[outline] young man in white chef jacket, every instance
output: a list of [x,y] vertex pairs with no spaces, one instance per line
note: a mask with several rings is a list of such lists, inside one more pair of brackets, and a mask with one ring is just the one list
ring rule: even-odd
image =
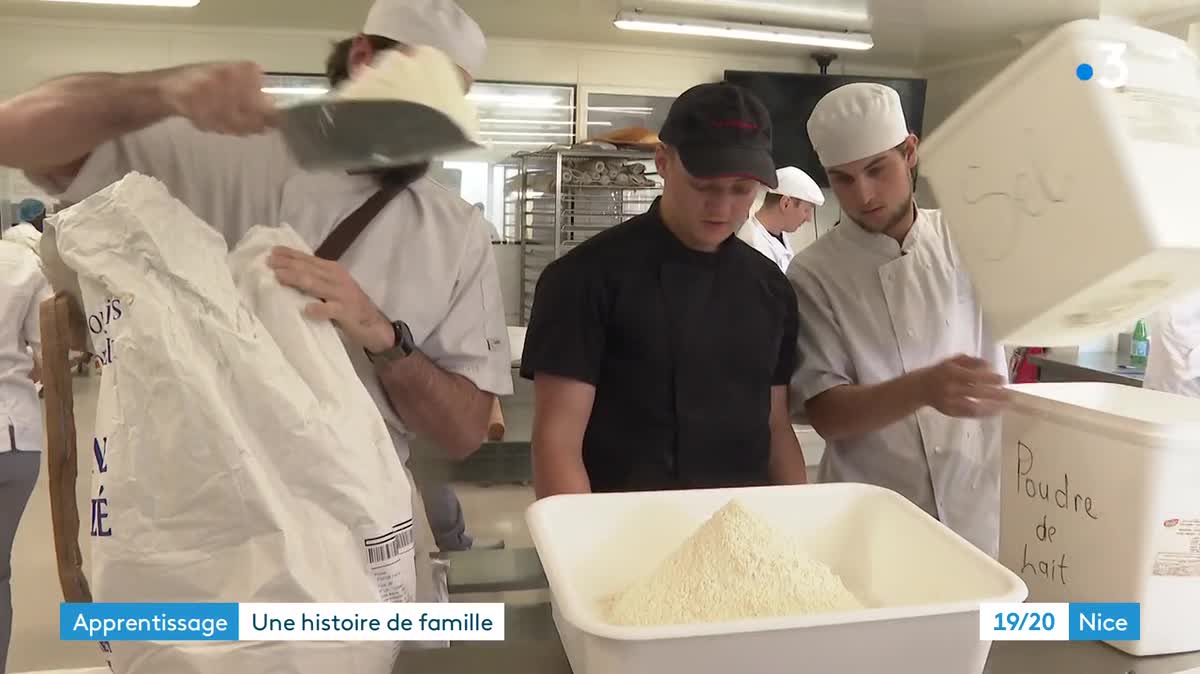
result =
[[[134,74],[81,74],[56,80],[0,106],[0,163],[22,168],[41,185],[74,203],[135,171],[158,178],[199,217],[220,230],[232,245],[254,224],[288,223],[315,249],[344,217],[381,189],[377,175],[305,172],[297,165],[274,126],[277,111],[262,90],[262,71],[252,63],[198,65]],[[288,248],[276,250],[269,261],[281,281],[323,301],[309,305],[308,316],[333,321],[341,330],[355,368],[383,414],[400,458],[408,463],[410,435],[419,433],[457,459],[467,456],[482,444],[495,395],[511,395],[512,385],[505,320],[487,221],[471,205],[410,168],[414,180],[383,209],[336,264]],[[346,71],[352,78],[374,59],[379,46],[430,45],[447,53],[460,68],[467,86],[484,61],[485,41],[479,28],[452,0],[376,0],[362,33],[344,51]],[[429,553],[435,549],[417,489],[413,489],[417,525],[418,601],[437,601]],[[23,139],[40,138],[36,149]]]
[[1196,292],[1160,309],[1149,321],[1150,349],[1145,371],[1144,388],[1200,398],[1200,292]]
[[831,232],[797,254],[788,270],[800,307],[799,362],[792,389],[812,426],[828,442],[819,470],[820,481],[855,481],[879,485],[899,492],[993,557],[998,554],[1000,441],[998,413],[1006,401],[1004,352],[988,335],[975,296],[939,211],[917,208],[914,193],[918,139],[909,132],[897,92],[879,84],[854,83],[836,89],[820,100],[808,122],[808,133],[846,218]]
[[794,252],[787,235],[796,232],[803,225],[813,219],[814,209],[824,203],[824,196],[816,182],[799,168],[789,166],[776,170],[778,187],[768,190],[762,205],[738,231],[738,237],[772,260],[786,273]]

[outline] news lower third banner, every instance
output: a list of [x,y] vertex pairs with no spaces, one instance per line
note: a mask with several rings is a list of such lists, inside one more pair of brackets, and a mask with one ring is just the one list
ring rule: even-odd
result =
[[345,604],[145,603],[62,603],[60,607],[60,639],[64,641],[149,641],[172,642],[195,641],[504,641],[504,605],[500,603],[445,603],[423,604],[384,603]]
[[994,603],[980,605],[980,640],[1043,641],[1139,641],[1141,616],[1139,603]]

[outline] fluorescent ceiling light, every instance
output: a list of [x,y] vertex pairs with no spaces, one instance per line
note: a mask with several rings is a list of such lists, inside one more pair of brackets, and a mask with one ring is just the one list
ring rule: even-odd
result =
[[680,4],[701,6],[708,10],[715,8],[739,10],[769,12],[792,15],[800,19],[815,21],[825,21],[863,23],[870,22],[870,15],[867,6],[867,0],[856,0],[857,7],[846,7],[844,2],[842,7],[832,7],[818,6],[820,2],[800,3],[795,0],[669,0],[673,4]]
[[613,25],[621,29],[697,36],[747,40],[820,47],[835,49],[868,50],[874,46],[872,38],[866,33],[834,32],[755,24],[642,14],[629,11],[621,11],[616,18]]
[[57,2],[87,4],[121,5],[134,6],[175,7],[189,8],[198,6],[200,0],[42,0],[48,2]]

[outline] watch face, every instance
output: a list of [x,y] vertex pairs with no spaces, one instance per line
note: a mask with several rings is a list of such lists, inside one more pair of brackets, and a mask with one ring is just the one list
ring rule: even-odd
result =
[[403,321],[395,321],[393,325],[396,335],[396,343],[395,348],[399,349],[406,355],[410,354],[415,348],[414,341],[409,327]]

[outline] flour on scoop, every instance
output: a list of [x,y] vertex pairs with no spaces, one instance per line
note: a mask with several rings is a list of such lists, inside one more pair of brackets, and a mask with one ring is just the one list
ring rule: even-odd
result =
[[476,110],[464,95],[460,73],[451,60],[442,51],[426,46],[414,46],[408,51],[388,50],[383,53],[359,75],[347,81],[331,94],[337,100],[392,100],[412,102],[436,110],[451,120],[469,139],[478,140],[478,118]]

